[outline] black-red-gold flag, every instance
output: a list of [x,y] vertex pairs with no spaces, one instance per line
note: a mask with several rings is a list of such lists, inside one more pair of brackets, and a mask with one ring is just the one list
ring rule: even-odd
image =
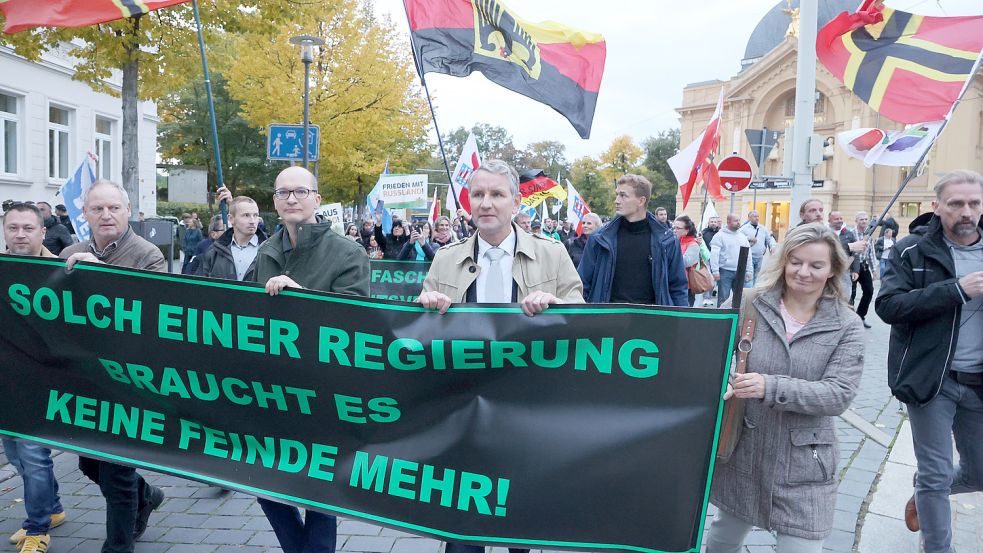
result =
[[497,84],[550,106],[567,118],[583,138],[589,137],[606,55],[606,47],[603,36],[551,22],[530,23],[523,20],[498,0],[404,0],[412,34],[414,51],[420,73],[433,72],[463,77],[477,70]]
[[190,0],[6,0],[0,0],[0,9],[5,15],[4,33],[13,33],[39,26],[54,27],[83,27],[147,13],[154,10],[183,3]]

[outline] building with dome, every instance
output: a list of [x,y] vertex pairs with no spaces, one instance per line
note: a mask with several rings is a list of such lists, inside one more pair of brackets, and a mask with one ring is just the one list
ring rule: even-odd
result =
[[[715,80],[691,84],[684,88],[682,106],[678,108],[681,118],[681,144],[686,145],[702,132],[713,113],[721,88],[725,94],[717,160],[734,152],[755,163],[744,129],[790,130],[794,117],[797,45],[798,1],[781,0],[763,17],[748,40],[738,74],[726,81]],[[849,226],[858,210],[878,215],[908,173],[906,168],[876,166],[866,169],[861,161],[849,157],[834,144],[837,132],[863,127],[901,130],[904,126],[879,115],[845,87],[817,62],[814,132],[826,139],[825,160],[813,169],[813,196],[824,201],[826,213],[840,210]],[[943,174],[951,170],[966,169],[983,172],[983,75],[977,75],[944,133],[928,156],[922,174],[913,179],[891,211],[905,233],[909,222],[920,213],[930,211],[934,185]],[[786,188],[748,189],[736,195],[735,209],[744,218],[753,207],[760,213],[762,221],[779,237],[798,222],[798,206],[790,206],[791,191]],[[819,7],[819,26],[824,25],[839,13],[856,9],[857,0],[824,0]],[[686,213],[699,222],[703,206],[703,190],[701,185],[694,191],[687,209],[683,210],[681,196],[677,196],[677,214]],[[767,157],[762,170],[763,175],[782,175],[784,138]],[[716,209],[721,215],[729,211],[729,202],[717,202]]]

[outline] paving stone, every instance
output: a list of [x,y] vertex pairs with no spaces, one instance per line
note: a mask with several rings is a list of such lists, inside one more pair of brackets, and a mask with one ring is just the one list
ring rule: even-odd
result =
[[199,499],[184,511],[188,513],[194,513],[211,514],[218,510],[224,501],[223,499],[213,498],[207,499]]
[[[98,540],[90,539],[81,542],[74,548],[69,553],[101,553],[101,549],[103,544],[103,539]],[[145,544],[138,544],[139,551],[143,553],[141,546]]]
[[224,545],[217,548],[213,553],[266,553],[268,548],[261,546],[242,546]]
[[351,520],[343,520],[339,525],[338,532],[342,534],[369,536],[376,536],[380,535],[382,528],[378,526],[359,521]]
[[264,547],[271,546],[278,546],[280,545],[275,535],[271,532],[259,532],[253,535],[245,545]]
[[246,544],[257,532],[245,530],[217,529],[210,532],[202,541],[203,543],[214,544]]
[[200,528],[209,517],[207,515],[199,514],[175,513],[171,513],[160,519],[156,524],[169,527],[196,528]]
[[234,530],[243,529],[246,524],[252,517],[238,516],[210,516],[201,525],[202,528],[217,529],[229,529]]
[[394,545],[396,538],[383,536],[352,536],[345,542],[343,550],[347,551],[362,552],[389,552]]
[[391,550],[391,553],[439,553],[441,545],[439,541],[430,539],[415,537],[410,538],[397,538]]
[[73,537],[81,538],[104,539],[106,537],[104,524],[85,524],[72,534]]
[[165,499],[165,500],[157,510],[161,512],[168,512],[183,513],[197,500],[188,498],[176,498],[170,497]]
[[165,551],[169,553],[211,553],[215,551],[218,546],[213,544],[175,544]]
[[841,480],[841,481],[838,487],[838,493],[841,494],[852,496],[862,499],[866,498],[871,488],[871,484],[859,482],[852,480]]
[[174,543],[191,544],[201,543],[209,534],[211,530],[192,528],[172,528],[159,539],[162,541]]
[[243,515],[247,512],[249,508],[256,504],[255,498],[238,497],[227,499],[213,514],[222,515]]

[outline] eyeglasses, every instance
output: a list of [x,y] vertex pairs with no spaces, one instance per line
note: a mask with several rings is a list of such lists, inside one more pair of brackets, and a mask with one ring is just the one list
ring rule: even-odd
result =
[[285,189],[278,189],[274,191],[273,195],[275,199],[284,200],[288,199],[292,193],[297,200],[303,200],[308,198],[312,193],[316,193],[315,190],[304,188],[291,190]]

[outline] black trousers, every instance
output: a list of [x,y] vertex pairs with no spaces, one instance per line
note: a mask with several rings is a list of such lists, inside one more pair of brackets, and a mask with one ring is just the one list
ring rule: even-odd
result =
[[865,319],[869,309],[870,304],[873,298],[873,277],[869,268],[865,267],[861,267],[857,283],[861,286],[862,293],[856,312],[861,318]]
[[112,463],[79,456],[79,468],[89,479],[98,484],[107,504],[106,533],[107,537],[102,547],[102,553],[132,553],[134,549],[134,529],[139,509],[147,505],[150,495],[150,487],[134,468]]

